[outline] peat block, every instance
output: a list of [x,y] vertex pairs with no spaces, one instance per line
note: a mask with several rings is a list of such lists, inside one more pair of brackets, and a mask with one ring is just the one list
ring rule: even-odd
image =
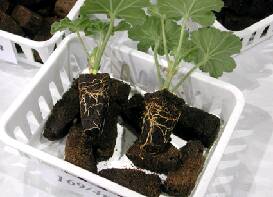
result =
[[159,177],[157,175],[153,174],[147,174],[141,171],[132,169],[106,169],[99,172],[99,175],[119,184],[130,189],[149,197],[158,197],[160,194],[160,189],[161,181]]
[[87,135],[89,135],[94,139],[94,143],[98,137],[101,135],[106,116],[108,112],[110,96],[110,79],[109,74],[103,73],[99,73],[95,75],[91,74],[83,74],[79,76],[79,83],[78,83],[80,102],[80,111],[82,124],[83,128]]
[[220,128],[220,119],[217,117],[213,115],[196,108],[184,105],[182,112],[182,114],[174,130],[173,129],[173,134],[174,134],[183,139],[187,141],[190,140],[200,140],[203,144],[206,147],[210,147],[214,142],[218,135]]
[[72,125],[75,118],[79,118],[80,109],[79,108],[79,92],[77,87],[78,83],[78,82],[77,78],[73,83],[71,87],[68,91],[64,93],[63,97],[55,104],[49,117],[45,125],[43,136],[50,140],[58,140],[64,137],[69,131],[69,129]]
[[88,136],[83,132],[83,128],[79,123],[78,125],[71,127],[71,128],[68,135],[66,140],[65,153],[65,160],[75,165],[92,172],[97,173],[97,163],[93,154],[93,149],[90,140],[89,136]]
[[131,146],[126,155],[133,162],[135,166],[155,172],[160,173],[166,174],[170,171],[173,171],[177,169],[181,164],[181,154],[180,150],[173,146],[174,145],[169,144],[165,151],[157,154],[150,154],[146,153],[143,154],[141,151],[140,145],[136,143],[132,146]]
[[185,103],[183,99],[179,98],[173,94],[166,90],[161,90],[159,91],[145,94],[144,98],[144,102],[145,108],[143,115],[143,120],[142,131],[140,136],[140,140],[141,148],[142,149],[149,153],[158,153],[164,151],[164,150],[171,140],[170,136],[174,128],[178,121],[181,114],[181,109]]
[[203,156],[204,148],[202,144],[198,141],[189,141],[185,146],[181,148],[182,160],[182,165],[175,171],[169,172],[166,180],[164,183],[164,190],[169,194],[175,196],[180,196],[185,197],[189,196],[191,192],[194,188],[196,183],[196,181],[203,167],[204,161],[205,161],[205,157]]
[[6,14],[5,13],[4,11],[0,10],[0,29],[6,31],[11,32],[9,33],[14,33],[14,34],[23,36],[24,34],[23,30],[22,29],[16,22],[12,17]]

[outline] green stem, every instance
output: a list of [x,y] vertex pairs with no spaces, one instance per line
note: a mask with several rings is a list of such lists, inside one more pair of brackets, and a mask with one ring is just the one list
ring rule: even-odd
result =
[[183,21],[181,25],[181,29],[180,36],[178,45],[175,55],[175,64],[177,65],[179,64],[179,60],[178,59],[180,58],[178,58],[181,51],[182,46],[184,38],[185,30],[185,24]]
[[76,31],[77,36],[80,41],[81,45],[82,45],[85,52],[87,56],[88,57],[89,57],[89,53],[87,48],[86,45],[85,45],[83,40],[79,32],[80,31]]
[[162,78],[161,71],[161,66],[158,60],[158,51],[159,43],[156,43],[155,46],[154,51],[153,55],[154,53],[154,59],[156,67],[157,73],[158,78],[160,83],[160,88],[162,88],[163,83],[164,79]]
[[165,26],[165,17],[161,17],[161,21],[162,35],[163,40],[164,52],[165,56],[167,61],[170,62],[170,59],[168,53],[167,41],[166,37]]
[[94,61],[94,66],[92,70],[92,74],[97,74],[98,71],[100,67],[101,59],[103,55],[108,42],[113,31],[114,25],[114,17],[112,16],[110,16],[110,25],[108,29],[107,33],[101,45],[102,46],[99,46],[98,52],[96,56],[95,63]]
[[168,70],[166,79],[163,86],[164,89],[169,89],[170,87],[170,85],[175,73],[176,73],[177,67],[179,64],[180,63],[179,58],[179,54],[180,54],[183,42],[185,30],[185,26],[184,21],[181,26],[181,30],[180,35],[178,46],[174,57],[174,62],[172,62],[168,61]]
[[202,61],[201,62],[190,69],[189,72],[187,72],[185,76],[183,76],[180,80],[174,87],[172,90],[172,92],[175,92],[183,83],[194,71],[207,62],[206,60]]

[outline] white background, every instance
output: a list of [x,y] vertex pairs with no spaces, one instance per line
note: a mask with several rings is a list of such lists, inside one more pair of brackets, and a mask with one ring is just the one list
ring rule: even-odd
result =
[[[221,79],[237,86],[244,94],[246,101],[246,105],[232,137],[221,161],[211,182],[206,197],[220,197],[224,196],[241,197],[250,197],[254,196],[271,197],[273,193],[273,87],[273,38],[242,54],[236,58],[238,65],[237,69],[231,74],[227,74]],[[0,189],[1,193],[8,197],[16,197],[20,196],[27,197],[42,196],[40,197],[59,196],[64,196],[59,193],[52,191],[35,179],[29,179],[29,177],[39,177],[34,166],[16,152],[0,143]],[[7,109],[12,102],[24,89],[38,70],[36,67],[25,65],[16,65],[0,62],[0,116]],[[75,194],[65,194],[65,196],[75,196]]]

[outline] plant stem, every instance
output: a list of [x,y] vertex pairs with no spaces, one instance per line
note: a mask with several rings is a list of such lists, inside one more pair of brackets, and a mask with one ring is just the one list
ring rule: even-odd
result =
[[164,81],[164,79],[162,78],[161,71],[161,66],[158,60],[158,53],[157,55],[158,51],[158,48],[160,44],[160,43],[157,42],[155,45],[154,51],[153,55],[154,53],[154,59],[157,71],[157,75],[160,83],[160,87],[161,89]]
[[84,43],[84,42],[79,32],[80,31],[76,31],[77,36],[80,41],[81,45],[82,45],[85,52],[87,56],[88,58],[89,56],[90,55],[86,46]]
[[163,85],[162,89],[169,89],[171,82],[172,77],[173,73],[172,75],[173,66],[174,62],[168,62],[168,69],[166,78]]
[[163,88],[169,89],[170,87],[171,82],[175,73],[176,73],[176,68],[179,64],[180,63],[179,58],[179,54],[180,54],[183,42],[185,30],[185,26],[184,21],[181,26],[181,30],[180,35],[178,46],[174,57],[174,62],[168,61],[168,70],[166,79],[164,83]]
[[185,24],[183,21],[181,25],[181,29],[180,36],[178,45],[175,55],[175,64],[178,65],[179,63],[178,58],[181,51],[182,46],[184,38],[185,30]]
[[167,41],[166,37],[165,26],[165,17],[161,17],[161,21],[162,35],[163,40],[164,52],[165,56],[167,61],[170,62],[170,59],[168,53]]
[[110,25],[108,29],[107,33],[101,45],[102,46],[99,46],[98,50],[94,64],[94,66],[92,70],[92,74],[97,74],[98,71],[100,67],[101,61],[101,59],[103,55],[108,42],[113,31],[114,25],[114,17],[112,16],[110,16]]
[[202,61],[196,65],[192,67],[189,71],[190,72],[187,72],[185,76],[183,76],[180,80],[174,87],[172,90],[172,92],[175,92],[183,83],[194,71],[207,62],[205,59],[204,61]]

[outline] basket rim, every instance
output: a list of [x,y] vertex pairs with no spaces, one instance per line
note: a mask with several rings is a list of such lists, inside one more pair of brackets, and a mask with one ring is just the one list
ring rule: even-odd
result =
[[[64,49],[71,40],[76,39],[76,34],[72,34],[67,37],[64,40],[61,44],[50,57],[43,67],[37,73],[32,80],[32,81],[23,93],[19,95],[8,109],[2,116],[0,120],[0,140],[5,144],[21,151],[31,156],[51,165],[61,169],[69,172],[76,176],[80,174],[82,178],[93,181],[91,182],[100,186],[102,181],[105,184],[107,189],[115,193],[120,194],[120,191],[125,191],[124,188],[129,191],[125,194],[140,195],[135,192],[117,184],[92,173],[82,169],[76,166],[40,150],[37,149],[31,146],[18,141],[9,136],[6,131],[6,127],[8,122],[19,106],[21,106],[24,101],[25,100],[47,72],[50,67],[55,60],[55,57],[60,55]],[[235,98],[235,105],[228,121],[225,126],[224,131],[227,129],[231,129],[230,136],[239,118],[245,103],[244,97],[240,90],[236,87],[228,83],[213,78],[201,73],[195,72],[190,76],[211,84],[225,89],[231,92]],[[152,57],[145,53],[134,50],[133,52],[136,56],[147,57]],[[120,50],[133,50],[125,45],[119,46]],[[195,192],[202,193],[198,186]],[[209,181],[203,181],[204,184],[209,184]],[[202,175],[201,180],[206,178]],[[116,184],[117,187],[113,187],[113,184]],[[91,179],[89,178],[94,177]]]
[[[50,46],[50,45],[55,44],[58,40],[58,39],[62,37],[65,33],[64,31],[59,31],[53,34],[53,35],[50,39],[43,41],[37,41],[21,36],[15,34],[2,30],[0,30],[0,37],[4,38],[12,42],[15,42],[23,45],[30,46],[36,49],[37,49]],[[78,14],[78,12],[82,5],[84,4],[85,0],[77,0],[75,4],[66,17],[67,17],[72,20],[76,18]]]
[[228,29],[222,24],[217,20],[216,19],[213,25],[213,26],[219,29],[224,31],[228,31],[232,32],[236,35],[240,37],[243,37],[254,31],[258,31],[257,30],[266,26],[273,22],[273,14],[271,14],[263,19],[258,21],[255,23],[241,30],[237,31],[233,31]]

